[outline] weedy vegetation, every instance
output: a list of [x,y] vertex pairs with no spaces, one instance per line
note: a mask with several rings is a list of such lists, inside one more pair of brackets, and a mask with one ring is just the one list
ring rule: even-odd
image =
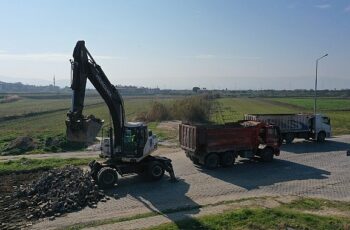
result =
[[54,168],[63,167],[67,165],[72,165],[77,166],[82,165],[86,165],[93,159],[91,158],[70,158],[64,159],[58,158],[38,159],[34,159],[22,158],[18,160],[12,160],[4,162],[0,162],[0,175],[13,173],[14,172],[28,172],[42,170],[48,170]]

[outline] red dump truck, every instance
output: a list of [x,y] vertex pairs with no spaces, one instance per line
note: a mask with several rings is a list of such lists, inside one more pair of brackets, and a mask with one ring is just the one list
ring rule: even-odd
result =
[[212,169],[216,168],[220,165],[224,167],[228,167],[234,164],[235,160],[238,156],[245,158],[252,158],[256,156],[267,162],[273,160],[274,155],[278,156],[280,152],[279,148],[281,144],[280,139],[280,132],[278,126],[270,125],[261,122],[253,121],[240,121],[238,122],[221,125],[204,125],[182,124],[179,125],[179,139],[181,148],[185,150],[187,157],[191,159],[194,164],[203,165],[208,169]]

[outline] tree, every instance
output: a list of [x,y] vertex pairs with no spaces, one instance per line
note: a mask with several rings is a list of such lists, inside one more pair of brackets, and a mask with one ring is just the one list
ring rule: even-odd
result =
[[196,93],[199,93],[197,92],[201,89],[198,87],[193,87],[192,91]]

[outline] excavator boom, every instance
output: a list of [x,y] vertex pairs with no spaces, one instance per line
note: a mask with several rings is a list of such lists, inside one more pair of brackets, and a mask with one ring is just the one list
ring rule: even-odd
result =
[[71,87],[73,91],[72,104],[71,108],[67,115],[66,125],[67,127],[67,138],[72,141],[81,142],[90,142],[95,139],[102,126],[102,121],[92,116],[86,117],[83,114],[85,94],[86,84],[87,78],[91,82],[106,103],[113,121],[113,135],[111,135],[111,147],[113,151],[120,152],[122,147],[122,143],[125,118],[123,101],[121,96],[114,86],[110,82],[101,68],[95,61],[85,46],[85,41],[78,41],[73,52],[73,60],[71,60],[72,76],[72,82]]

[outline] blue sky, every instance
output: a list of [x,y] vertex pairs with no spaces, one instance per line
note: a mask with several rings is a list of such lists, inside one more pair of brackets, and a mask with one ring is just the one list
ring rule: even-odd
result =
[[54,1],[34,0],[28,1],[0,0],[0,81],[14,82],[19,81],[35,84],[49,84],[55,74],[58,85],[69,85],[70,71],[69,59],[77,40],[85,39],[87,47],[113,83],[117,84],[179,89],[197,86],[209,88],[227,89],[277,89],[312,88],[315,74],[315,59],[326,53],[330,55],[320,62],[319,75],[319,88],[350,88],[350,0],[242,0],[238,1],[202,0],[195,1],[189,0],[178,1],[162,0],[138,1],[132,0],[70,1],[66,0]]

